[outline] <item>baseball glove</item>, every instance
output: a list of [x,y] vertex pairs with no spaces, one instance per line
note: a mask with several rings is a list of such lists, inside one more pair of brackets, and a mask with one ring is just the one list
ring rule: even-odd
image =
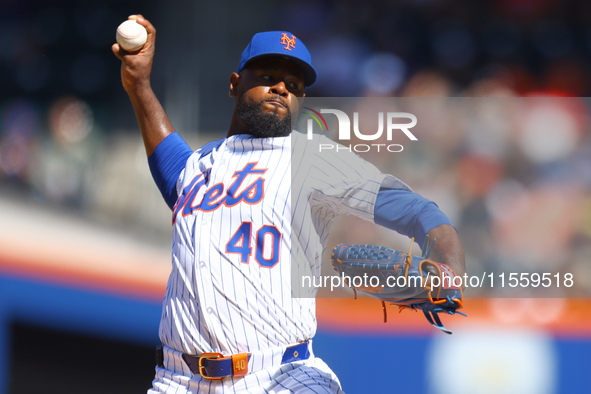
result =
[[449,334],[452,332],[444,327],[438,315],[440,313],[466,315],[456,310],[462,308],[462,289],[454,284],[455,273],[449,265],[435,262],[428,259],[431,250],[435,240],[430,245],[427,237],[422,257],[412,256],[412,242],[408,253],[403,253],[399,251],[381,246],[367,245],[354,245],[342,244],[335,247],[330,258],[334,268],[348,285],[354,289],[355,293],[359,291],[381,301],[384,311],[384,321],[386,321],[386,310],[385,303],[391,303],[399,306],[401,310],[407,308],[423,311],[426,318],[432,325]]

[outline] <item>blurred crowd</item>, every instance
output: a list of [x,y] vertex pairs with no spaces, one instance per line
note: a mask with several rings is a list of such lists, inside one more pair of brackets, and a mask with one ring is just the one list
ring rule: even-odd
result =
[[369,95],[429,96],[433,95],[478,96],[487,95],[487,81],[494,80],[519,95],[533,95],[549,93],[572,96],[587,96],[591,87],[588,70],[591,62],[591,4],[585,1],[567,0],[374,0],[361,3],[353,0],[307,0],[299,2],[282,2],[274,16],[309,43],[320,75],[319,83],[311,89],[312,96],[340,96],[354,97]]
[[53,203],[75,208],[83,208],[92,184],[93,170],[103,151],[97,138],[100,134],[96,129],[91,108],[87,103],[74,97],[62,97],[55,101],[45,114],[38,110],[33,100],[21,99],[14,100],[3,108],[2,117],[2,136],[0,142],[0,176],[5,186],[9,186]]
[[[436,201],[455,223],[465,244],[471,275],[500,268],[509,272],[572,272],[578,285],[574,295],[589,296],[591,272],[586,260],[591,254],[591,148],[589,101],[584,99],[591,87],[588,70],[591,57],[591,4],[583,1],[535,0],[403,0],[397,1],[307,0],[277,4],[271,15],[306,41],[321,77],[308,96],[391,97],[418,98],[407,102],[420,120],[416,129],[421,143],[405,145],[404,153],[367,157],[379,167],[400,177],[418,192]],[[126,145],[119,134],[104,126],[110,123],[104,102],[97,102],[82,89],[40,99],[35,95],[35,84],[47,79],[42,73],[46,59],[23,57],[20,71],[22,94],[0,96],[0,189],[42,203],[79,212],[99,211],[115,223],[123,223],[132,217],[157,229],[168,223],[147,219],[154,204],[137,204],[146,189],[153,193],[147,174],[139,183],[138,170],[146,165],[137,134]],[[362,237],[387,244],[390,235],[368,224],[338,227],[332,236],[342,242],[358,242]],[[104,70],[99,73],[78,73],[76,77],[83,87],[104,88]],[[2,54],[6,68],[9,54],[19,57],[18,50]],[[199,144],[211,138],[201,135]]]

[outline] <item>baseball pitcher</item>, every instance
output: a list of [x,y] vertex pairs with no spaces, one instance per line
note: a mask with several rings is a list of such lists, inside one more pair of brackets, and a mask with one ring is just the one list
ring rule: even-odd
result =
[[[305,45],[291,32],[279,31],[257,33],[248,43],[229,82],[229,95],[235,104],[226,137],[193,151],[175,131],[150,86],[150,74],[155,51],[156,31],[149,21],[139,15],[131,16],[149,32],[147,42],[139,52],[130,54],[114,43],[112,50],[121,61],[121,81],[133,105],[154,179],[172,213],[172,268],[163,302],[159,335],[162,342],[151,393],[342,393],[338,379],[328,366],[312,352],[312,339],[316,331],[315,298],[292,298],[291,289],[292,263],[319,275],[317,260],[326,247],[326,235],[335,216],[342,213],[354,214],[422,241],[427,236],[437,239],[432,255],[439,263],[449,265],[459,276],[464,273],[463,249],[455,229],[435,204],[417,195],[392,175],[383,174],[374,166],[354,154],[320,155],[309,152],[307,137],[291,129],[292,117],[296,117],[306,88],[316,82],[317,74]],[[304,181],[293,187],[291,174]]]

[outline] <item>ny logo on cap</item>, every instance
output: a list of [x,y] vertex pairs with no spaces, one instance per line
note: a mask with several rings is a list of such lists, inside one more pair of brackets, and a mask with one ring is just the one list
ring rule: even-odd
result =
[[284,49],[291,51],[291,48],[295,48],[295,41],[296,37],[293,35],[292,34],[290,39],[287,35],[287,33],[282,33],[281,42],[282,45],[285,45]]

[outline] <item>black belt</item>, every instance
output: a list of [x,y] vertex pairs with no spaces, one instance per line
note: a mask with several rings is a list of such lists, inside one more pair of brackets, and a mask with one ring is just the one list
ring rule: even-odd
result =
[[[242,377],[248,373],[248,362],[251,356],[251,353],[242,353],[229,356],[224,356],[220,353],[204,353],[200,355],[190,355],[182,353],[182,358],[190,369],[195,375],[199,375],[208,380],[220,380],[226,377]],[[309,342],[302,343],[287,347],[282,356],[281,364],[283,364],[308,359],[310,355],[309,348]],[[156,353],[156,362],[159,367],[164,367],[163,362],[163,347],[159,346]]]

